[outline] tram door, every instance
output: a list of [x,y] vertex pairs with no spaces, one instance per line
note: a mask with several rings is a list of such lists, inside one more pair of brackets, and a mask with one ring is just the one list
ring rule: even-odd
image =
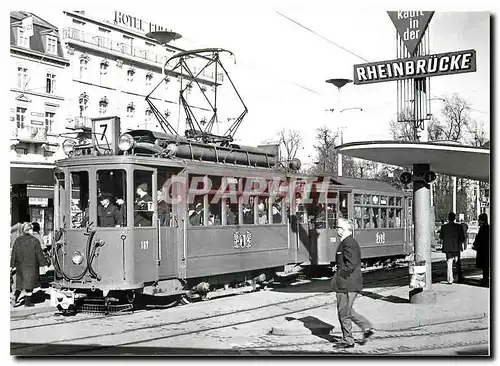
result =
[[303,203],[299,198],[295,202],[295,215],[291,217],[293,217],[292,226],[296,228],[295,232],[296,236],[297,244],[297,261],[301,263],[307,264],[311,263],[314,255],[313,250],[311,246],[310,229],[310,220],[311,204],[307,204]]
[[158,275],[157,267],[155,265],[157,257],[157,224],[155,220],[154,210],[155,206],[154,201],[156,197],[156,172],[154,169],[140,168],[133,171],[133,192],[128,191],[134,199],[133,212],[134,237],[135,241],[135,270],[143,281],[149,281],[156,280]]
[[185,209],[185,188],[183,174],[178,174],[175,172],[158,170],[158,175],[157,209],[158,241],[158,268],[159,280],[164,279],[178,277],[183,277],[179,263],[179,258],[182,257],[183,240]]

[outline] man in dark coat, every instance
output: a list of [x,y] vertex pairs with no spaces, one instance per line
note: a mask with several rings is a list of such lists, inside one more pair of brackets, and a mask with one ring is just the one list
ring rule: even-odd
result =
[[123,217],[121,212],[116,206],[111,203],[113,196],[107,193],[102,193],[99,199],[101,204],[98,208],[98,227],[120,227],[123,223]]
[[353,224],[349,221],[339,217],[337,224],[337,235],[340,237],[341,241],[337,248],[336,259],[337,270],[332,280],[332,285],[333,291],[337,293],[337,302],[338,316],[344,339],[333,347],[338,348],[350,348],[354,347],[354,339],[352,333],[352,324],[351,320],[363,330],[363,345],[374,332],[370,323],[367,319],[354,311],[353,305],[358,293],[362,290],[363,282],[361,270],[361,255],[359,245],[352,235],[353,229]]
[[479,230],[477,234],[473,244],[473,249],[477,250],[476,259],[476,267],[481,268],[483,273],[483,277],[482,281],[484,285],[489,286],[489,263],[490,243],[489,226],[488,221],[488,217],[486,213],[481,213],[478,218],[479,224]]
[[460,252],[464,250],[465,237],[463,229],[461,225],[454,222],[456,217],[455,213],[450,212],[448,216],[448,223],[441,227],[440,238],[442,241],[442,251],[446,254],[447,266],[447,283],[452,284],[454,280],[453,273],[453,263],[455,260],[457,269],[458,281],[459,282],[463,281],[460,258]]
[[16,289],[12,300],[15,305],[23,289],[26,293],[25,300],[25,306],[28,307],[34,306],[31,300],[33,289],[40,286],[39,272],[39,268],[47,265],[40,243],[35,237],[31,235],[33,229],[31,223],[25,223],[22,227],[22,235],[15,240],[12,250],[10,267],[12,271],[16,270]]

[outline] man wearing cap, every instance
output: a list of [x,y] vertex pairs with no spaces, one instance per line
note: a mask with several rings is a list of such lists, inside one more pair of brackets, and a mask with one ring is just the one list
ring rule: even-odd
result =
[[135,227],[152,226],[152,212],[149,207],[152,203],[152,197],[147,193],[148,187],[147,183],[143,183],[138,185],[136,190],[136,194],[138,197],[135,202],[134,213],[134,217]]
[[98,227],[117,227],[121,226],[123,222],[123,218],[121,214],[119,209],[114,205],[111,202],[113,196],[108,193],[102,193],[99,199],[101,205],[98,209]]
[[338,316],[343,336],[343,340],[333,346],[336,348],[353,348],[355,343],[352,333],[352,321],[363,330],[363,339],[360,344],[364,344],[368,338],[372,336],[374,332],[370,323],[367,319],[354,311],[353,306],[355,300],[358,294],[362,289],[363,282],[361,270],[361,255],[359,245],[352,235],[353,229],[353,224],[348,220],[340,217],[337,222],[337,233],[341,241],[338,246],[336,252],[336,260],[337,270],[332,280],[332,290],[336,292]]

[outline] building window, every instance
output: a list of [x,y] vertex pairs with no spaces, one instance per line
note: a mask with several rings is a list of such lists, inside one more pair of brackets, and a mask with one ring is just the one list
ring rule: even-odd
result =
[[80,59],[80,79],[82,79],[84,77],[87,70],[88,66],[89,59],[85,57],[84,57]]
[[100,62],[100,71],[101,75],[105,75],[106,74],[108,70],[109,62],[107,60]]
[[127,107],[127,117],[129,117],[130,118],[135,116],[135,108],[134,103],[130,103]]
[[18,78],[17,84],[19,88],[24,89],[24,88],[26,85],[27,81],[27,77],[28,69],[23,67],[18,67],[18,75],[17,80]]
[[52,73],[47,73],[46,84],[46,93],[49,94],[53,94],[55,93],[56,81],[56,75]]
[[146,86],[151,86],[153,77],[153,74],[152,73],[148,73],[147,75],[146,73]]
[[85,116],[88,105],[89,96],[85,93],[82,93],[79,97],[79,109],[80,117],[84,117]]
[[25,47],[29,48],[30,46],[29,38],[26,34],[25,30],[21,27],[20,28],[19,26],[17,35],[18,35],[17,41],[17,45],[21,47]]
[[129,82],[133,82],[134,78],[135,71],[133,69],[129,69],[128,71],[127,69],[127,79]]
[[106,114],[107,113],[108,103],[109,103],[107,98],[105,97],[99,101],[99,114],[102,115]]
[[51,112],[45,112],[45,124],[46,132],[50,132],[52,131],[52,127],[55,117],[55,113]]
[[150,108],[147,108],[145,111],[145,122],[147,122],[147,123],[151,121],[152,116],[152,112]]
[[46,52],[52,54],[57,54],[57,37],[47,36],[46,41]]
[[23,128],[25,127],[26,113],[27,109],[26,108],[18,107],[16,109],[16,122],[17,128]]

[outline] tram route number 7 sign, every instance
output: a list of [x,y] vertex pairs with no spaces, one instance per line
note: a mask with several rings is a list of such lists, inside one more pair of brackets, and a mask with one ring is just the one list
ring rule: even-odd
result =
[[118,142],[120,130],[120,119],[117,117],[102,117],[93,119],[92,120],[92,132],[94,144],[101,148],[108,149],[112,151],[115,155],[118,151]]

